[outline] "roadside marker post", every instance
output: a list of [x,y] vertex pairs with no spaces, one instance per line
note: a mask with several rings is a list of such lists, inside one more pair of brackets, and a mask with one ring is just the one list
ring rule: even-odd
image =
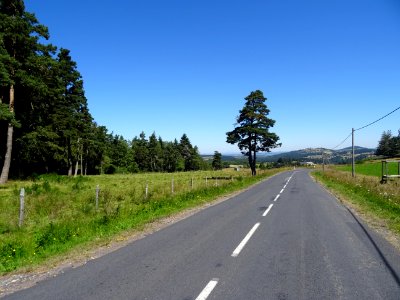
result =
[[96,187],[96,198],[95,205],[96,211],[98,210],[99,196],[100,189],[98,184]]
[[20,204],[19,221],[19,226],[20,228],[23,224],[24,218],[24,205],[25,189],[23,188],[21,188],[20,193]]

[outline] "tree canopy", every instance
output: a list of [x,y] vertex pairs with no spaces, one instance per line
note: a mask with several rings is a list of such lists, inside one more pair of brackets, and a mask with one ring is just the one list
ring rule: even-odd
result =
[[268,152],[273,148],[280,147],[279,138],[276,134],[269,131],[269,128],[274,127],[275,121],[267,117],[270,111],[265,104],[266,99],[264,96],[262,91],[257,90],[251,92],[245,99],[245,103],[243,108],[238,112],[240,113],[236,120],[236,126],[233,130],[226,133],[227,137],[227,143],[233,144],[237,144],[242,153],[243,154],[248,157],[249,165],[252,171],[252,175],[256,175],[256,157],[257,152]]
[[391,131],[389,130],[383,132],[380,140],[375,154],[377,155],[381,155],[387,157],[393,157],[400,156],[400,129],[397,136],[393,136]]

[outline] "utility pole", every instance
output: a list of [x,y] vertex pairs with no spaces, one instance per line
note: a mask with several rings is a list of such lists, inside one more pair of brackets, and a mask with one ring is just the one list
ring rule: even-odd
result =
[[355,177],[355,156],[354,152],[355,154],[354,145],[354,131],[355,131],[353,127],[352,129],[352,177]]

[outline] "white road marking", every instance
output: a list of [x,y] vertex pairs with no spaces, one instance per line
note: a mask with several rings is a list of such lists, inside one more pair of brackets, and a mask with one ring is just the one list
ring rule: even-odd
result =
[[207,299],[207,298],[215,287],[216,287],[217,284],[219,279],[217,278],[215,278],[209,282],[196,299],[197,300],[203,300]]
[[284,190],[283,188],[280,192],[280,195]]
[[246,236],[237,247],[233,252],[231,256],[233,257],[237,257],[246,244],[257,229],[259,227],[260,223],[256,223]]
[[273,205],[274,204],[270,204],[269,206],[263,214],[262,216],[266,216],[271,209]]
[[273,201],[276,202],[277,200],[280,196],[280,194],[278,194]]

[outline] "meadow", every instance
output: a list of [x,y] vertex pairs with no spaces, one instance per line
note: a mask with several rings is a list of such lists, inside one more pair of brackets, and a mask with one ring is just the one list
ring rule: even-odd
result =
[[[86,244],[94,240],[102,240],[127,230],[136,229],[140,230],[145,224],[179,211],[211,201],[222,195],[242,189],[280,171],[279,169],[260,171],[256,177],[252,176],[249,170],[234,171],[230,169],[219,171],[205,171],[174,173],[156,173],[121,175],[108,175],[71,177],[55,175],[43,175],[29,181],[10,181],[7,185],[0,188],[0,274],[37,265],[49,258],[67,252],[77,246]],[[23,223],[19,227],[20,189],[25,188],[25,203]],[[99,191],[96,202],[96,187]]]
[[[368,161],[361,163],[357,163],[355,166],[355,170],[357,174],[360,174],[369,176],[373,176],[381,178],[382,174],[382,168],[381,161]],[[388,162],[388,170],[389,174],[398,174],[398,163],[394,162],[390,162],[389,164]],[[340,166],[335,166],[335,169],[343,171],[351,172],[351,165],[338,165]]]

